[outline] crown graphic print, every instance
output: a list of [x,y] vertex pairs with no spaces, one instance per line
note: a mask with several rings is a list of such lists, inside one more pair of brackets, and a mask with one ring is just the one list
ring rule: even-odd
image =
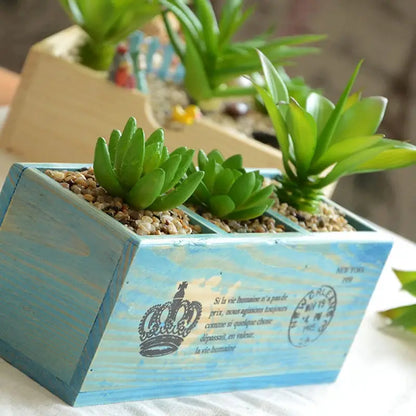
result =
[[140,347],[140,355],[147,357],[157,357],[173,353],[177,350],[185,338],[197,324],[200,318],[202,310],[201,302],[184,300],[185,291],[189,283],[185,281],[180,283],[177,291],[171,301],[153,306],[147,310],[140,322],[138,330],[141,342]]

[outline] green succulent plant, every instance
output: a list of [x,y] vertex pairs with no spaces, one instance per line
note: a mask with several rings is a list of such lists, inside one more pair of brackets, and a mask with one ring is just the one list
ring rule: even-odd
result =
[[108,145],[103,137],[98,138],[95,149],[94,170],[97,181],[103,187],[113,196],[120,196],[133,207],[139,209],[149,209],[155,211],[165,211],[176,207],[184,202],[192,195],[204,176],[204,172],[194,172],[185,178],[187,170],[191,164],[194,151],[183,147],[178,148],[169,154],[164,142],[164,131],[160,129],[156,130],[146,141],[143,129],[137,128],[135,119],[131,117],[127,122],[123,131],[113,130]]
[[165,24],[172,44],[185,68],[185,75],[184,84],[188,93],[197,103],[216,97],[222,97],[234,95],[255,95],[255,90],[251,87],[232,87],[226,84],[241,75],[253,73],[261,69],[254,48],[258,48],[270,57],[274,64],[282,64],[297,56],[318,52],[318,48],[308,47],[300,47],[301,44],[313,42],[323,39],[323,35],[306,35],[282,37],[270,41],[267,33],[243,42],[232,42],[232,38],[246,20],[252,14],[253,9],[243,10],[243,0],[230,0],[225,2],[218,21],[209,0],[197,0],[193,1],[195,12],[182,0],[162,0],[162,4],[177,17],[180,23],[184,37],[184,42],[173,29],[165,14]]
[[[198,167],[200,172],[204,172],[205,174],[203,179],[196,189],[191,199],[193,203],[204,208],[216,216],[220,218],[240,220],[246,220],[255,218],[261,215],[272,205],[273,201],[270,197],[273,191],[273,186],[262,187],[264,178],[260,175],[258,171],[246,172],[242,166],[242,155],[234,155],[225,160],[222,155],[218,150],[214,150],[207,154],[201,150],[198,155]],[[190,171],[196,173],[196,168],[192,165]]]
[[[391,325],[396,326],[402,327],[416,334],[416,304],[412,305],[403,306],[391,309],[381,312],[381,315],[390,319],[391,321]],[[404,271],[394,270],[397,277],[402,285],[402,290],[406,291],[410,294],[416,297],[416,271]]]
[[107,70],[110,66],[114,56],[117,44],[127,38],[130,33],[137,29],[149,20],[161,12],[161,6],[159,0],[59,0],[61,4],[73,22],[80,26],[87,34],[88,36],[85,42],[81,47],[79,53],[80,60],[82,64],[97,70]]
[[383,97],[371,97],[363,98],[357,93],[350,95],[351,89],[360,69],[361,61],[357,66],[336,105],[320,94],[313,92],[307,96],[305,108],[289,95],[285,84],[275,68],[265,55],[258,51],[268,89],[255,85],[264,102],[274,127],[281,151],[285,171],[281,180],[281,187],[276,188],[280,202],[286,202],[298,209],[311,212],[317,211],[324,187],[344,176],[359,173],[398,168],[416,164],[416,146],[409,143],[385,138],[379,134],[375,134],[383,118],[387,103],[387,99]]

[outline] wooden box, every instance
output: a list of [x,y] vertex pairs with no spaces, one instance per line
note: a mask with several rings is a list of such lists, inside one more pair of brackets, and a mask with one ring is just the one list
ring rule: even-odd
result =
[[[137,91],[128,90],[118,87],[106,79],[106,73],[92,70],[72,61],[68,57],[79,42],[82,31],[74,25],[34,45],[29,52],[22,74],[22,79],[0,138],[0,146],[9,150],[16,154],[23,160],[34,162],[78,162],[82,163],[90,161],[97,137],[102,136],[107,137],[114,128],[122,128],[130,115],[136,117],[138,124],[148,133],[160,127],[154,119],[147,96]],[[246,167],[264,166],[282,169],[281,155],[280,151],[231,130],[226,130],[220,126],[205,119],[201,119],[179,131],[171,129],[167,131],[166,142],[169,149],[184,145],[193,148],[202,148],[207,151],[217,148],[227,157],[237,152],[244,155]]]
[[113,219],[62,187],[41,172],[46,168],[78,169],[81,165],[14,165],[11,169],[0,196],[0,356],[70,404],[78,406],[133,400],[335,381],[354,337],[391,247],[389,238],[349,212],[348,217],[359,232],[315,234],[306,231],[284,219],[288,232],[280,234],[244,235],[226,234],[193,213],[193,222],[201,224],[204,233],[200,235],[174,236],[138,236]]

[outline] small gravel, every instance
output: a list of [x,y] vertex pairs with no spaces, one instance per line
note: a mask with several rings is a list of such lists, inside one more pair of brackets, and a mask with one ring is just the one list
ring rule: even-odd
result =
[[58,182],[63,187],[72,191],[78,196],[114,218],[129,229],[139,235],[184,234],[197,234],[201,232],[201,226],[190,224],[190,219],[183,211],[176,209],[160,212],[154,212],[147,210],[137,210],[130,207],[119,197],[114,197],[110,195],[96,182],[93,170],[94,169],[90,168],[83,171],[64,171],[46,170],[45,174]]
[[[190,104],[189,98],[181,85],[176,84],[170,81],[165,81],[158,78],[152,74],[147,75],[150,102],[154,116],[160,125],[168,128],[177,129],[183,129],[184,125],[171,120],[172,109],[174,105],[180,105],[184,107]],[[235,98],[221,100],[221,104],[216,110],[205,113],[204,117],[234,132],[237,131],[249,137],[252,136],[253,131],[260,131],[268,134],[275,135],[274,130],[270,119],[267,115],[257,111],[253,108],[250,98],[239,98],[238,102],[244,102],[249,106],[249,111],[244,116],[238,117],[233,117],[224,113],[227,106],[237,103]]]
[[[323,202],[320,204],[319,213],[313,214],[303,211],[298,210],[286,203],[280,203],[277,195],[274,192],[271,197],[276,201],[272,207],[275,211],[288,218],[293,222],[310,231],[315,232],[351,232],[357,230],[349,224],[344,214],[334,207],[328,204]],[[272,180],[266,180],[265,185],[279,182]]]
[[285,232],[285,225],[277,224],[275,219],[266,215],[254,219],[242,221],[222,219],[217,218],[214,215],[199,208],[189,205],[188,207],[215,225],[228,233],[280,233]]

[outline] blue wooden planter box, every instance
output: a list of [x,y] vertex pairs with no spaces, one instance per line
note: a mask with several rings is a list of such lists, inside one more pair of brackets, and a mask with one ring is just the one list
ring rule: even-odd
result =
[[352,342],[392,244],[385,235],[351,213],[348,218],[360,230],[355,233],[309,233],[284,219],[288,232],[281,234],[229,235],[192,213],[193,222],[201,224],[204,234],[181,236],[138,236],[62,187],[42,173],[44,168],[77,169],[79,165],[13,165],[0,195],[0,356],[70,404],[78,406],[133,400],[334,381]]

